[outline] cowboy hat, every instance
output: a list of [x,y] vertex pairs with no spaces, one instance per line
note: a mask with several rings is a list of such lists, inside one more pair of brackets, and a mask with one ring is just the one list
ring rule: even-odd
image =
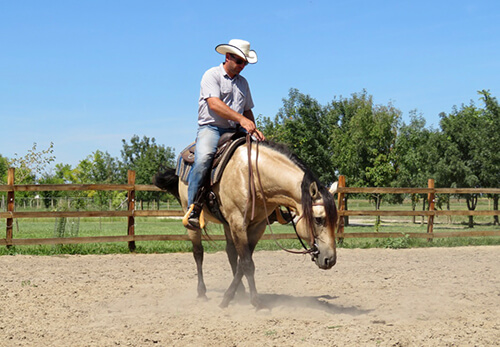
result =
[[223,54],[229,53],[238,55],[240,57],[245,59],[249,63],[253,64],[257,62],[257,55],[255,51],[250,49],[250,44],[248,41],[236,39],[231,39],[228,44],[219,44],[215,49],[218,53]]

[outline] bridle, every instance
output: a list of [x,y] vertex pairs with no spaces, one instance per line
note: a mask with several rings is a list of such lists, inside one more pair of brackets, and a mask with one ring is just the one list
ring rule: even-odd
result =
[[[309,233],[312,247],[308,248],[298,233],[296,225],[301,221],[304,215],[303,214],[299,216],[296,223],[292,217],[291,222],[295,232],[304,250],[300,251],[295,251],[287,249],[280,244],[272,230],[271,224],[269,220],[269,214],[266,207],[264,191],[262,185],[259,168],[258,167],[259,145],[258,141],[256,142],[256,160],[255,162],[257,179],[263,198],[264,204],[264,213],[265,211],[267,225],[276,244],[283,250],[289,253],[296,254],[310,254],[313,261],[319,254],[319,250],[316,242],[316,238],[312,225],[309,229]],[[250,198],[252,201],[252,212],[250,221],[254,219],[256,198],[256,190],[253,169],[251,163],[251,134],[246,134],[246,141],[248,157],[249,177],[249,187],[250,195],[245,207],[244,218],[246,220]],[[317,203],[312,206],[322,206],[324,203]],[[289,207],[286,207],[291,217],[292,213]]]
[[[313,227],[309,228],[312,247],[308,249],[300,236],[297,231],[296,225],[303,217],[303,215],[300,215],[295,223],[293,216],[291,222],[294,229],[295,233],[301,244],[304,249],[304,251],[292,251],[287,249],[281,248],[288,252],[297,254],[310,254],[313,258],[318,256],[319,254],[319,250],[316,242],[316,238],[314,234]],[[292,217],[292,213],[289,207],[285,207],[289,213]],[[268,225],[270,230],[273,235],[271,227],[268,219]],[[274,240],[277,241],[276,237]]]

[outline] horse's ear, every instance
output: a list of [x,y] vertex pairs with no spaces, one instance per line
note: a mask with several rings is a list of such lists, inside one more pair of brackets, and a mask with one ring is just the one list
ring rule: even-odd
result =
[[329,190],[332,195],[336,194],[338,189],[338,181],[334,182],[330,187]]
[[316,182],[312,182],[310,185],[309,190],[310,188],[310,194],[313,200],[314,200],[320,197],[319,190],[317,185]]

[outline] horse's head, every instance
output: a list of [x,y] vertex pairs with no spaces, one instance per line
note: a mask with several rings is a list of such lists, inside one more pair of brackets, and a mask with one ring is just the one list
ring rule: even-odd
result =
[[309,243],[312,259],[322,269],[329,269],[335,265],[336,259],[335,229],[337,221],[337,212],[333,195],[311,175],[306,174],[302,183],[302,197],[301,202],[303,211],[300,217],[303,222],[297,224],[297,228],[302,235]]

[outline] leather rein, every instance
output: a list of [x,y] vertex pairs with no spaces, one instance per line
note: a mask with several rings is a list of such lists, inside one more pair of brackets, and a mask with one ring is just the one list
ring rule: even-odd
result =
[[[297,231],[296,225],[303,217],[303,215],[299,216],[296,223],[292,217],[291,222],[296,235],[300,242],[304,250],[300,251],[295,251],[287,249],[280,244],[272,230],[265,201],[265,196],[261,181],[260,172],[258,166],[259,146],[259,142],[256,140],[256,163],[255,168],[258,184],[263,196],[264,206],[264,213],[265,211],[267,225],[276,244],[283,250],[289,253],[296,254],[310,254],[315,257],[319,252],[316,243],[316,239],[312,228],[309,229],[312,247],[308,249]],[[246,138],[247,152],[248,156],[249,178],[249,189],[250,195],[245,206],[244,219],[246,220],[249,204],[251,199],[252,205],[251,220],[253,220],[255,215],[256,191],[253,168],[251,162],[251,141],[251,135],[247,133]],[[292,213],[289,207],[286,208],[291,217]],[[324,205],[322,204],[313,204],[316,205]]]

